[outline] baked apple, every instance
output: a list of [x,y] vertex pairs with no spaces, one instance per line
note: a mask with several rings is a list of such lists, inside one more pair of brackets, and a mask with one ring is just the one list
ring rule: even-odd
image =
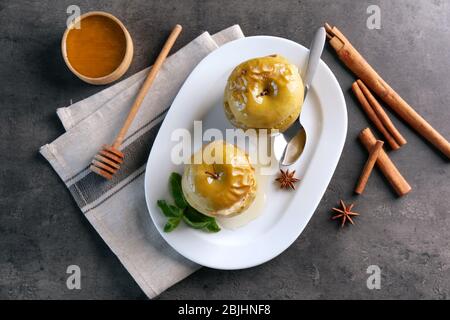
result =
[[304,86],[297,67],[280,55],[272,55],[253,59],[243,62],[234,69],[228,79],[224,95],[224,107],[226,116],[234,126],[244,129],[255,128],[277,129],[283,133],[300,115],[304,94]]
[[192,156],[191,164],[186,164],[182,179],[182,187],[183,193],[187,201],[193,208],[206,215],[214,217],[229,217],[237,215],[243,212],[251,205],[255,198],[257,186],[255,176],[255,171],[250,162],[247,154],[236,146],[221,140],[204,145],[202,149]]

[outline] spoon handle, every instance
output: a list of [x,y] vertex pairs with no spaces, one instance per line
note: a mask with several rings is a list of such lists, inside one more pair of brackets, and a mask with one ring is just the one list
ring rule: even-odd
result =
[[311,44],[309,56],[306,70],[304,76],[305,91],[304,95],[306,96],[308,90],[312,82],[315,72],[320,61],[320,59],[324,46],[326,38],[326,31],[324,27],[320,27],[316,31]]

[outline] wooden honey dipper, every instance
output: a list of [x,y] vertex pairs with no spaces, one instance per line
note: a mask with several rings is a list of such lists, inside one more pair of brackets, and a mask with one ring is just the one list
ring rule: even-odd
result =
[[124,154],[118,149],[122,143],[128,130],[132,123],[141,105],[157,74],[182,30],[181,25],[176,25],[172,31],[151,69],[138,94],[124,123],[120,131],[112,145],[104,145],[102,150],[97,154],[95,156],[90,165],[90,170],[103,177],[110,180],[120,167],[123,162]]

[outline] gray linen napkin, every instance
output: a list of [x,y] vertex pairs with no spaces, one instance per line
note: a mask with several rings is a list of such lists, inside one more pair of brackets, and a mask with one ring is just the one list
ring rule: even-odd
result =
[[126,162],[110,182],[88,171],[89,162],[103,144],[110,142],[118,132],[143,81],[148,72],[148,68],[94,95],[67,107],[58,109],[57,113],[67,131],[54,141],[41,147],[40,152],[49,162],[66,185],[83,213],[149,298],[153,298],[171,286],[197,270],[199,266],[176,253],[162,238],[151,222],[146,206],[144,192],[144,174],[146,161],[153,142],[165,114],[186,78],[196,65],[207,55],[221,45],[244,36],[239,26],[235,25],[211,36],[206,31],[166,60],[145,99],[127,135],[121,148],[125,155]]

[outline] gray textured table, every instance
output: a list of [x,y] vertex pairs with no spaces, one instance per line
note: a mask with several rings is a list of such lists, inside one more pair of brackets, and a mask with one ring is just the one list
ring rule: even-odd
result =
[[[344,91],[349,113],[349,127],[347,141],[336,172],[318,209],[300,238],[279,257],[261,266],[247,270],[227,272],[204,268],[162,294],[160,299],[247,298],[277,299],[360,298],[449,298],[450,282],[450,178],[449,162],[397,118],[392,118],[409,142],[405,147],[392,154],[392,158],[413,187],[411,194],[398,200],[378,171],[371,178],[365,194],[356,199],[351,193],[367,154],[356,139],[358,132],[369,124],[349,89],[354,78],[340,63],[328,47],[322,57],[336,75]],[[0,5],[0,131],[0,298],[57,298],[68,299],[145,298],[138,286],[82,215],[61,181],[37,151],[40,146],[58,137],[64,131],[55,114],[55,109],[86,97],[102,89],[80,82],[66,70],[61,57],[59,45],[67,17],[66,8],[74,1],[23,1],[1,0]],[[327,21],[338,26],[382,76],[446,137],[450,139],[450,1],[369,1],[381,8],[381,30],[369,30],[366,26],[368,2],[348,0],[332,1],[118,1],[99,2],[78,0],[76,4],[84,11],[99,9],[111,12],[123,20],[134,38],[135,54],[128,76],[147,66],[154,58],[172,25],[179,22],[186,28],[176,47],[182,46],[204,30],[215,32],[237,22],[247,35],[265,34],[285,37],[304,44],[310,43],[313,29]],[[340,198],[356,202],[356,210],[361,213],[356,225],[340,230],[330,218],[330,210]],[[67,290],[66,285],[66,267],[71,264],[80,265],[82,272],[82,290]],[[369,290],[366,285],[368,265],[378,265],[382,271],[381,290]]]

